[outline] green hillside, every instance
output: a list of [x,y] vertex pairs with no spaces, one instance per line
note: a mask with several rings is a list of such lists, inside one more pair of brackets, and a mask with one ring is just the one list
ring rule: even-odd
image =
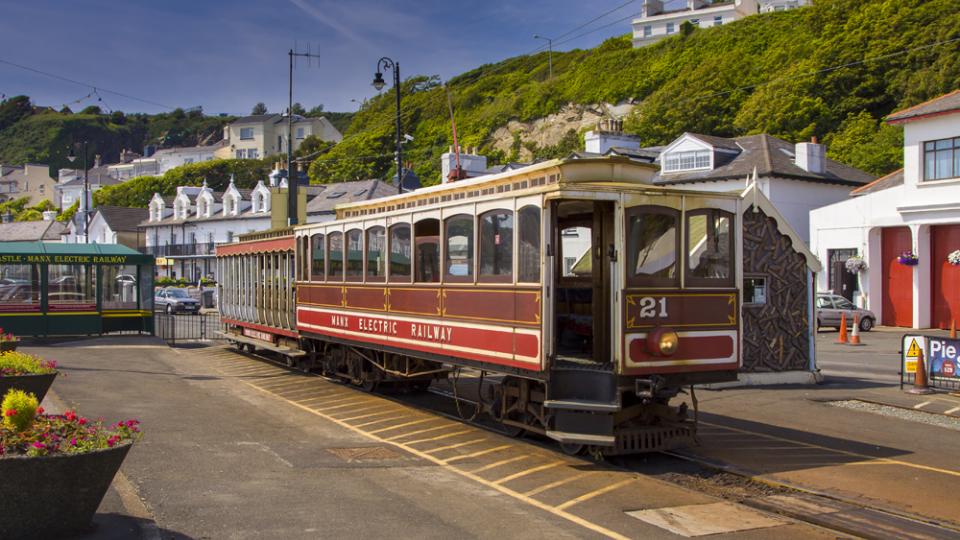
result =
[[[815,0],[813,7],[753,16],[729,25],[700,29],[684,24],[679,35],[641,49],[632,49],[629,36],[609,39],[597,48],[553,54],[554,78],[549,78],[547,53],[510,59],[463,74],[449,81],[461,145],[477,146],[489,157],[488,164],[517,159],[522,145],[539,157],[556,157],[579,145],[580,134],[571,133],[555,147],[537,148],[525,140],[514,139],[510,153],[493,151],[491,133],[511,120],[530,121],[557,112],[566,104],[618,103],[629,98],[638,104],[625,123],[625,130],[639,135],[646,146],[666,144],[685,132],[732,137],[764,132],[795,143],[816,136],[827,144],[830,157],[878,175],[900,168],[902,159],[902,130],[879,122],[886,115],[957,89],[960,84],[960,41],[937,45],[960,37],[960,0]],[[341,144],[315,157],[309,172],[314,183],[393,175],[395,95],[393,89],[374,98],[353,120]],[[425,185],[439,183],[440,155],[453,143],[445,89],[434,76],[410,78],[402,84],[403,131],[416,139],[404,146],[404,155]]]

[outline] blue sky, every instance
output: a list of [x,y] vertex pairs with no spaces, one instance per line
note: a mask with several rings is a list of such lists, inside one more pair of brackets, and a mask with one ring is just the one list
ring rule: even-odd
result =
[[[547,42],[533,39],[534,34],[550,37],[563,35],[607,12],[624,5],[628,0],[437,1],[331,0],[234,0],[229,2],[205,0],[168,0],[156,2],[39,0],[35,2],[0,1],[4,22],[0,60],[91,85],[84,86],[38,74],[0,62],[0,92],[8,95],[29,94],[36,105],[70,106],[75,112],[93,103],[128,112],[158,113],[168,110],[156,104],[184,108],[201,105],[206,113],[248,114],[257,101],[265,102],[272,113],[286,108],[288,89],[288,50],[297,42],[302,53],[308,42],[322,57],[308,68],[303,60],[294,74],[294,100],[309,108],[323,102],[326,111],[353,111],[359,102],[376,94],[371,84],[378,60],[386,55],[400,64],[403,79],[415,74],[438,75],[444,80],[483,64],[531,52]],[[593,47],[608,37],[630,33],[630,19],[555,47],[557,51]],[[568,37],[574,36],[641,11],[637,0]],[[100,91],[103,102],[84,98],[96,86],[152,103],[147,103]],[[384,78],[392,85],[392,73],[384,72]]]

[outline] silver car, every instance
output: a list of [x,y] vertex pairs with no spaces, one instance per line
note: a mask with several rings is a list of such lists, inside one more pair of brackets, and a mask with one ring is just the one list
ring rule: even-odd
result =
[[872,311],[856,307],[853,303],[841,296],[828,294],[817,294],[817,327],[833,327],[840,330],[842,315],[846,314],[846,326],[852,327],[856,315],[860,331],[870,331],[876,323],[876,316]]
[[164,309],[169,315],[178,312],[199,313],[201,303],[197,300],[190,297],[184,289],[174,288],[156,289],[154,299],[155,309]]

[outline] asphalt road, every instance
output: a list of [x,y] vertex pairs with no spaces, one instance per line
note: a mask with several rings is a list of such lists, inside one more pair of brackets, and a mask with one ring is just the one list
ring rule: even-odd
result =
[[826,379],[828,385],[847,385],[855,387],[879,383],[900,385],[900,354],[902,337],[906,334],[918,334],[943,337],[949,337],[949,331],[939,330],[917,330],[889,327],[876,327],[869,332],[862,332],[860,336],[863,346],[855,347],[837,344],[839,332],[833,329],[821,329],[818,333],[817,345],[818,357],[817,364]]

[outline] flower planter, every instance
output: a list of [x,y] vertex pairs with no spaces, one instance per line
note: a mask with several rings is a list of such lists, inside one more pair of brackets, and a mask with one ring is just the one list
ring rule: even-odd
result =
[[86,532],[105,494],[128,452],[132,444],[124,444],[111,448],[81,453],[48,455],[39,457],[11,456],[0,458],[0,515],[0,538],[11,540],[43,538],[53,540],[69,538]]
[[8,352],[15,351],[19,345],[19,341],[4,341],[0,343],[0,353],[4,352]]
[[5,395],[12,388],[34,394],[40,403],[58,375],[58,371],[53,373],[6,376],[0,377],[0,397]]

